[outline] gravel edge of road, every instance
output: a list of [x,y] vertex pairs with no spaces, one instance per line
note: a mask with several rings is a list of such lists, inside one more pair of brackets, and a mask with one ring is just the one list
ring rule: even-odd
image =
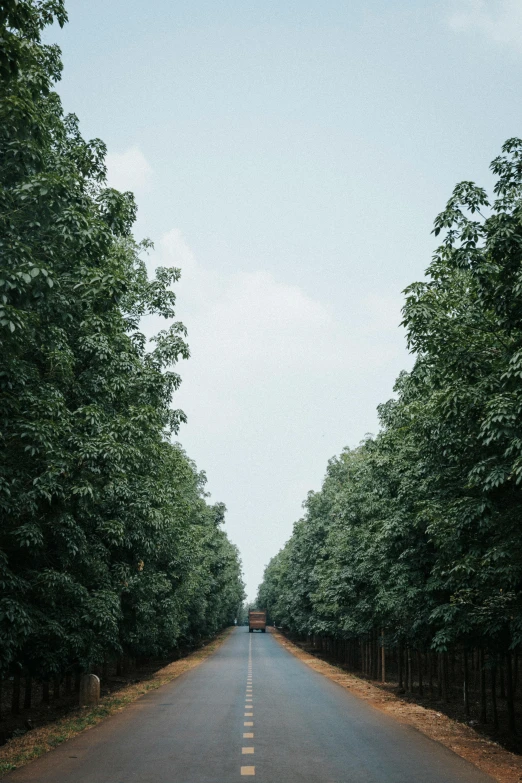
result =
[[13,771],[35,760],[64,742],[97,725],[111,716],[122,711],[129,705],[147,693],[169,683],[184,673],[198,666],[218,649],[228,638],[235,626],[231,626],[219,634],[216,638],[199,649],[155,672],[150,679],[143,680],[119,690],[116,694],[104,696],[96,707],[87,707],[75,709],[59,720],[28,732],[21,737],[9,740],[0,750],[0,778]]
[[413,727],[431,739],[440,743],[500,783],[520,783],[522,779],[522,758],[506,750],[499,745],[482,737],[470,727],[449,718],[441,713],[407,701],[339,667],[329,663],[306,652],[300,647],[292,642],[277,629],[269,628],[270,632],[285,649],[315,671],[349,690],[351,694],[363,700],[402,723]]

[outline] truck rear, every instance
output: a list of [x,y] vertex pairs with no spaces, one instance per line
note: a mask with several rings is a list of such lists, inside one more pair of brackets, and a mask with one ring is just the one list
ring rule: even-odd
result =
[[255,630],[259,630],[264,633],[266,632],[266,611],[252,610],[249,613],[249,632],[251,633]]

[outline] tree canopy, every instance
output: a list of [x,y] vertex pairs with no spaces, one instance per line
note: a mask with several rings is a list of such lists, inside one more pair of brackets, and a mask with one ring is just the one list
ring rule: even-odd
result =
[[[244,596],[238,553],[221,528],[225,507],[207,503],[204,477],[173,439],[185,415],[170,404],[181,379],[173,367],[189,355],[184,324],[174,321],[177,269],[159,268],[151,280],[143,258],[151,243],[135,241],[131,232],[137,209],[133,196],[106,186],[105,145],[100,140],[84,141],[75,115],[65,115],[54,87],[62,69],[58,47],[42,44],[41,31],[51,22],[66,23],[63,0],[7,0],[0,11],[0,342],[0,518],[0,674],[22,670],[44,679],[74,666],[86,669],[112,656],[161,654],[215,632],[232,621]],[[167,326],[149,343],[140,329],[141,319],[150,313],[164,317]]]
[[267,607],[277,623],[300,635],[324,634],[345,640],[385,628],[387,642],[444,651],[457,644],[479,646],[492,654],[509,654],[522,640],[522,383],[522,139],[508,139],[491,167],[496,179],[492,197],[472,182],[458,183],[444,211],[435,220],[434,235],[443,237],[423,282],[414,283],[405,291],[404,319],[410,348],[417,357],[412,372],[400,375],[395,387],[396,397],[379,408],[381,432],[330,461],[322,489],[306,498],[304,517],[294,525],[293,536],[267,567],[257,603]]

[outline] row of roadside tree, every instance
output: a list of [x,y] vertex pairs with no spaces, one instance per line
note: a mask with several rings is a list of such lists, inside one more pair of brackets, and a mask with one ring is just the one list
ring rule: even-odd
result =
[[[207,502],[204,477],[173,439],[184,414],[171,408],[171,399],[181,380],[172,368],[179,358],[189,357],[183,324],[173,321],[175,296],[172,291],[179,270],[160,268],[151,280],[143,259],[149,244],[135,242],[131,232],[137,209],[132,195],[106,187],[105,144],[82,139],[76,117],[65,116],[54,86],[61,73],[60,50],[40,40],[45,25],[67,21],[62,0],[5,0],[0,11],[0,475],[0,678],[54,681],[125,656],[161,656],[210,636],[233,621],[244,596],[238,553],[222,529],[224,506]],[[144,315],[164,316],[166,326],[150,344],[140,329]]]
[[413,370],[396,381],[395,398],[379,407],[381,432],[329,462],[322,490],[308,495],[303,518],[296,523],[291,539],[267,567],[257,603],[268,608],[274,621],[299,637],[308,637],[316,646],[327,647],[353,666],[375,676],[393,668],[401,685],[411,685],[412,667],[421,690],[427,679],[447,693],[451,670],[460,672],[456,680],[468,711],[474,670],[478,671],[481,718],[486,719],[486,693],[493,722],[497,721],[497,686],[506,694],[508,727],[515,732],[514,696],[522,631],[522,140],[509,139],[491,166],[495,179],[493,197],[471,182],[459,183],[444,211],[436,218],[434,233],[443,237],[423,281],[405,290],[404,323],[415,362]]

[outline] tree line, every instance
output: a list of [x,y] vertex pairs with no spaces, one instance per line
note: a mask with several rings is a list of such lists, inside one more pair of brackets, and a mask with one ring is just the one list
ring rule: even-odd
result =
[[309,637],[316,646],[326,647],[355,668],[375,677],[393,669],[400,685],[412,689],[413,675],[421,694],[428,682],[447,697],[449,684],[455,682],[470,713],[470,689],[476,684],[481,720],[497,721],[497,689],[506,698],[509,729],[515,731],[514,702],[522,628],[522,139],[510,138],[490,167],[495,179],[492,196],[469,180],[457,185],[444,211],[435,219],[434,234],[442,239],[423,280],[406,289],[403,313],[409,347],[416,357],[412,372],[399,375],[394,398],[379,407],[380,432],[330,461],[321,491],[308,493],[303,516],[283,550],[270,561],[259,590],[258,606],[268,607],[273,621],[299,637]]
[[[213,634],[233,621],[244,595],[238,553],[222,529],[224,505],[208,503],[204,476],[173,439],[185,415],[170,406],[180,380],[173,365],[189,355],[184,325],[174,320],[176,269],[159,268],[151,280],[143,258],[151,243],[135,241],[131,231],[137,210],[133,196],[106,186],[105,144],[83,139],[75,115],[65,115],[54,87],[62,70],[59,48],[41,42],[46,25],[67,22],[62,0],[5,0],[0,11],[0,568],[0,677],[43,681],[45,700],[49,683],[122,657],[161,656]],[[149,342],[139,328],[144,315],[164,316],[166,327]]]

